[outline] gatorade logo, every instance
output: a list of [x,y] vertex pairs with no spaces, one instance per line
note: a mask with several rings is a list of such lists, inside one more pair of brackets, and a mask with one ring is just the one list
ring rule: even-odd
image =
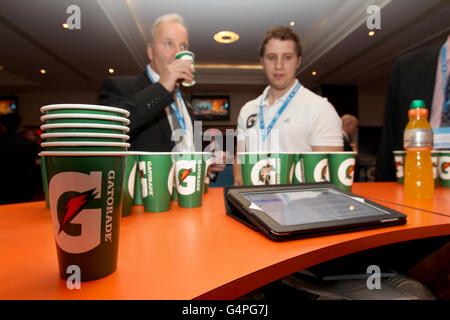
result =
[[330,181],[328,166],[328,159],[322,159],[316,166],[314,170],[314,181],[319,182]]
[[404,171],[403,164],[401,162],[397,161],[395,161],[395,166],[398,178],[399,177],[403,177],[404,175]]
[[298,161],[295,166],[294,173],[295,171],[295,177],[297,180],[297,181],[301,183],[304,182],[303,179],[302,172],[301,161]]
[[131,198],[134,199],[134,192],[135,184],[136,170],[137,166],[136,163],[135,163],[131,171],[128,181],[128,192]]
[[440,156],[440,161],[439,168],[441,177],[443,180],[447,180],[450,179],[450,157],[446,156],[442,156],[441,158]]
[[92,172],[88,174],[77,172],[63,172],[53,176],[49,184],[50,203],[55,239],[59,247],[64,251],[75,254],[83,253],[91,250],[100,245],[101,241],[102,207],[86,209],[93,199],[99,199],[102,191],[102,172]]
[[354,157],[346,160],[341,163],[338,169],[338,177],[340,182],[344,185],[349,187],[352,185],[354,176],[355,161]]
[[177,189],[180,194],[184,195],[188,195],[193,194],[196,190],[196,160],[181,160],[177,162],[177,172],[176,176],[178,188]]
[[174,166],[172,166],[170,171],[169,173],[167,187],[168,185],[169,194],[172,196],[173,191],[174,179],[173,180],[174,174]]
[[433,179],[435,179],[439,176],[438,161],[437,157],[432,157],[433,171]]
[[264,159],[266,160],[261,160],[256,163],[253,167],[251,173],[251,180],[253,185],[262,185],[269,184],[269,180],[275,181],[275,177],[276,173],[273,169],[275,165],[275,159],[267,159],[269,160]]
[[146,198],[148,195],[147,180],[144,176],[146,173],[145,163],[144,161],[140,161],[138,162],[139,170],[139,175],[141,183],[141,190],[142,198]]

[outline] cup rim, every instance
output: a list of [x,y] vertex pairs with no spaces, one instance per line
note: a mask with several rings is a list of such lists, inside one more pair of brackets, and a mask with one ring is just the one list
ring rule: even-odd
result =
[[70,109],[91,110],[107,111],[124,114],[127,118],[130,114],[131,113],[127,110],[120,108],[108,106],[99,105],[81,104],[50,104],[52,105],[47,105],[40,108],[41,113],[45,113],[46,111],[64,109]]
[[128,132],[130,131],[129,127],[125,126],[115,125],[106,124],[84,123],[56,123],[54,124],[45,124],[40,126],[41,131],[42,130],[50,129],[67,128],[87,128],[102,129],[119,130],[123,131]]
[[105,115],[89,114],[77,114],[72,113],[70,114],[47,114],[40,117],[41,121],[45,122],[46,120],[59,119],[85,119],[102,120],[106,120],[122,122],[126,124],[127,126],[130,122],[130,120],[124,117],[114,116]]
[[58,141],[56,142],[42,142],[41,145],[43,147],[78,147],[89,146],[108,147],[129,147],[130,145],[129,143],[121,142],[102,142],[80,141]]
[[192,51],[188,50],[184,50],[177,52],[175,55],[175,57],[180,54],[182,53],[186,53],[191,54],[194,59],[195,57],[195,55]]
[[397,153],[398,154],[402,154],[407,152],[404,150],[394,150],[392,151],[395,155]]
[[126,156],[128,152],[122,151],[107,151],[103,152],[95,151],[43,151],[38,154],[40,156]]
[[347,155],[355,154],[356,156],[357,152],[353,151],[330,151],[325,153],[332,154],[349,154]]
[[124,139],[128,140],[129,136],[124,134],[96,133],[87,133],[81,132],[77,133],[67,132],[62,132],[60,133],[44,133],[39,136],[43,139],[50,138],[57,138],[62,137],[60,138],[69,137],[85,137],[90,138],[88,137],[97,138],[107,138]]

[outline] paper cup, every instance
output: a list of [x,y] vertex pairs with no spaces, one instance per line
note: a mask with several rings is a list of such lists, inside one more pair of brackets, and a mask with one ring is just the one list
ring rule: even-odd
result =
[[354,180],[354,174],[356,158],[356,152],[329,152],[328,157],[330,176],[331,183],[336,186],[344,190],[350,191]]
[[131,215],[132,208],[134,203],[135,192],[136,178],[138,169],[137,168],[137,155],[133,153],[129,152],[126,157],[125,171],[123,191],[122,210],[122,217],[126,217]]
[[395,150],[397,151],[393,151],[394,155],[394,161],[396,173],[397,181],[400,185],[404,183],[404,170],[405,158],[406,152],[403,150]]
[[440,151],[438,150],[432,150],[431,155],[433,167],[433,176],[435,183],[435,187],[437,187],[439,183],[440,178],[439,177],[439,168],[438,170],[439,163]]
[[320,182],[330,182],[330,177],[328,161],[328,154],[325,152],[305,152],[300,154],[299,155],[300,159],[302,168],[301,168],[303,175],[303,182],[309,183]]
[[127,126],[115,125],[100,124],[90,123],[73,123],[69,124],[65,123],[60,123],[58,124],[47,124],[41,125],[40,129],[47,133],[63,133],[67,132],[78,133],[107,133],[120,134],[127,133],[131,130]]
[[81,104],[55,104],[51,105],[44,106],[40,108],[41,113],[49,114],[68,113],[79,113],[96,114],[100,114],[116,116],[129,117],[130,112],[124,109],[114,107],[97,105]]
[[129,146],[130,148],[130,143],[114,142],[101,142],[79,141],[67,141],[65,142],[59,141],[57,142],[45,142],[41,143],[41,147],[46,151],[108,151],[126,151]]
[[192,208],[202,206],[205,169],[205,160],[211,153],[196,152],[191,153],[179,153],[173,155],[175,162],[175,170],[176,184],[178,195],[179,206],[185,208]]
[[170,210],[171,201],[173,189],[173,177],[174,171],[171,153],[143,152],[138,154],[138,161],[139,169],[142,173],[141,184],[142,182],[141,189],[144,206],[144,210],[147,212],[165,212]]
[[42,152],[41,155],[45,156],[47,176],[49,181],[49,200],[56,243],[60,277],[66,280],[72,273],[69,268],[74,266],[80,269],[81,281],[88,281],[108,276],[116,270],[118,252],[123,176],[125,161],[125,153],[113,153],[53,152]]
[[45,160],[45,156],[44,156],[40,154],[41,166],[41,172],[43,188],[46,205],[46,209],[50,209],[48,193],[48,182],[46,169]]
[[243,185],[264,185],[268,184],[268,177],[270,174],[272,168],[268,164],[268,160],[267,153],[263,152],[246,152],[240,153],[238,152],[237,154],[239,162],[241,166],[243,181]]
[[449,188],[450,186],[450,150],[442,150],[444,151],[440,151],[439,161],[438,163],[440,182],[443,187],[445,187]]
[[129,125],[130,121],[129,119],[123,117],[103,115],[93,114],[86,114],[68,113],[66,114],[51,114],[45,115],[40,117],[41,121],[48,124],[65,123],[90,123],[99,124],[122,125]]
[[134,205],[142,205],[144,204],[142,194],[142,177],[143,173],[139,168],[139,166],[137,160],[139,159],[136,159],[136,171],[135,184],[135,188]]
[[[175,55],[175,59],[186,60],[191,61],[191,65],[193,69],[194,68],[194,64],[195,54],[190,51],[180,51]],[[184,81],[183,80],[182,85],[188,87],[195,85],[195,80],[194,80],[191,82]]]
[[60,133],[45,133],[41,134],[41,138],[47,142],[66,141],[82,141],[103,142],[124,142],[128,140],[130,136],[122,134],[104,133],[83,133],[64,132]]
[[243,180],[244,185],[262,185],[289,184],[292,182],[294,170],[294,164],[295,154],[289,153],[246,152],[244,153],[238,153],[238,157],[241,165]]
[[300,156],[300,154],[296,154],[294,157],[294,162],[292,179],[292,183],[297,184],[305,182],[303,177],[304,176],[302,168],[302,164]]

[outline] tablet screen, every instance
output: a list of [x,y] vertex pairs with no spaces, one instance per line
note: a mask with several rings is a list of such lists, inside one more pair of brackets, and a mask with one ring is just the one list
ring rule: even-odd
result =
[[250,208],[263,211],[281,226],[288,226],[331,221],[389,214],[388,212],[365,203],[363,199],[346,195],[330,188],[321,188],[319,189],[299,190],[276,192],[267,191],[259,192],[244,192],[241,194],[251,202]]

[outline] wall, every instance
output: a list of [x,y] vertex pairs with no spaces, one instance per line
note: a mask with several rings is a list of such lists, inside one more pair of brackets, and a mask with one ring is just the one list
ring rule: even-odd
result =
[[40,107],[50,104],[67,103],[98,104],[98,92],[28,92],[26,93],[16,93],[18,100],[18,108],[19,114],[22,120],[22,126],[39,126],[42,124],[40,118],[42,114],[40,112]]
[[359,125],[365,127],[383,127],[383,121],[385,105],[386,94],[388,86],[388,79],[383,79],[383,80],[372,83],[358,87],[358,105]]

